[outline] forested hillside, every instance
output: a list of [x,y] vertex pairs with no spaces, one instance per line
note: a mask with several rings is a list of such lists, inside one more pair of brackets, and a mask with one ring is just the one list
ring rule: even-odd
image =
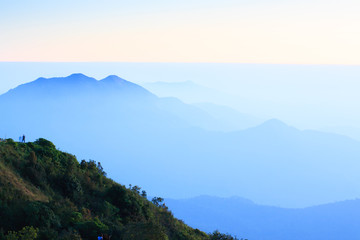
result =
[[[100,163],[93,161],[83,161],[79,163],[73,155],[59,151],[50,141],[41,138],[34,142],[18,143],[10,139],[0,143],[0,239],[97,239],[98,235],[103,235],[105,239],[145,239],[149,240],[176,239],[210,240],[215,239],[235,239],[228,235],[217,232],[207,234],[197,229],[193,229],[174,217],[160,198],[154,198],[152,202],[148,201],[146,197],[146,192],[135,186],[126,187],[115,182],[107,177]],[[120,173],[126,169],[118,169]]]

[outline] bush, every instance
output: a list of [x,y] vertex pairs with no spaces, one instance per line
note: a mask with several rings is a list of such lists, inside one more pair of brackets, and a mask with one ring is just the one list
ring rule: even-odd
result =
[[41,146],[42,147],[46,147],[52,149],[54,149],[55,151],[56,148],[54,144],[50,141],[47,140],[43,138],[38,138],[40,139],[37,139],[34,143]]
[[21,229],[19,232],[11,231],[5,236],[5,240],[33,240],[37,238],[38,234],[38,229],[31,226],[26,226]]

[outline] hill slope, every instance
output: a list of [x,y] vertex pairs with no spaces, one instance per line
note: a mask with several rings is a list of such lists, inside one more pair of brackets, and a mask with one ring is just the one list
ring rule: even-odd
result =
[[100,163],[83,161],[79,164],[73,155],[58,151],[52,143],[44,139],[40,139],[35,142],[23,143],[16,143],[9,139],[5,142],[0,142],[0,239],[15,239],[4,236],[9,231],[18,231],[22,229],[38,230],[38,239],[94,239],[102,233],[106,238],[131,240],[132,239],[185,239],[204,240],[217,239],[215,235],[207,235],[199,230],[190,228],[180,221],[176,219],[159,198],[154,199],[153,203],[146,200],[146,193],[136,186],[127,188],[107,178]]

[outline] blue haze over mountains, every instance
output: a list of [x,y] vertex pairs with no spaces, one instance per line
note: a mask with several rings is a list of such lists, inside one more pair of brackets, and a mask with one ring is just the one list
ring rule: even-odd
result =
[[13,89],[0,96],[0,108],[4,114],[0,119],[0,133],[15,138],[24,133],[31,140],[40,137],[51,139],[60,149],[76,154],[79,158],[94,159],[101,162],[111,178],[124,184],[137,184],[153,195],[175,198],[196,196],[202,194],[221,196],[239,195],[262,204],[286,207],[302,207],[360,197],[359,181],[360,143],[348,137],[339,135],[308,130],[301,131],[277,119],[268,120],[257,126],[239,131],[222,131],[214,129],[225,123],[198,106],[186,104],[176,98],[160,98],[142,87],[113,75],[99,81],[81,74],[74,74],[63,78],[41,78]]
[[200,196],[195,198],[185,199],[166,199],[167,206],[171,209],[175,216],[184,220],[187,224],[205,231],[211,231],[213,228],[223,232],[228,232],[239,237],[243,237],[248,239],[265,240],[317,240],[321,239],[332,240],[351,240],[360,238],[360,231],[359,224],[357,220],[360,215],[360,200],[351,200],[299,209],[291,209],[260,205],[255,204],[249,200],[237,197],[223,198],[208,196]]
[[[161,97],[176,97],[185,102],[191,104],[202,102],[227,106],[237,110],[243,114],[263,121],[269,119],[276,118],[300,129],[314,129],[346,135],[360,141],[360,113],[355,110],[360,108],[360,98],[358,92],[360,85],[360,66],[326,65],[299,65],[220,63],[132,63],[110,62],[78,62],[74,63],[56,62],[1,62],[0,67],[0,94],[23,83],[29,82],[39,77],[67,76],[75,72],[81,72],[97,79],[101,79],[112,73],[145,87],[155,94]],[[157,83],[168,83],[167,89]],[[180,86],[186,83],[187,88]],[[192,84],[192,90],[188,88]]]

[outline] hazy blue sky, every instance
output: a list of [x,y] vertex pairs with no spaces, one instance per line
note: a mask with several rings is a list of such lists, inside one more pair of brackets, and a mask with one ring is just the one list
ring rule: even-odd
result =
[[0,61],[102,61],[163,62],[234,62],[257,63],[360,64],[360,28],[360,2],[356,0],[252,0],[195,0],[171,1],[155,0],[151,1],[137,0],[128,1],[108,0],[46,1],[42,0],[20,1],[0,0]]

